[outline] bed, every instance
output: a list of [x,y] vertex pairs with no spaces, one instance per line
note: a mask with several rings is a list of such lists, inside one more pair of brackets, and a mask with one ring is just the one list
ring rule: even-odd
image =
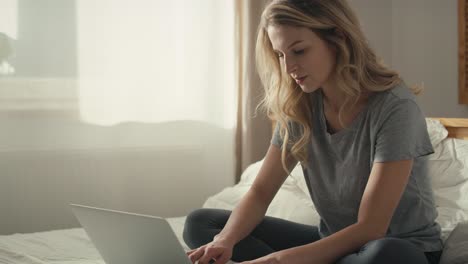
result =
[[[436,203],[439,214],[437,220],[442,227],[442,238],[445,243],[445,247],[441,263],[468,263],[468,256],[462,256],[468,247],[467,220],[468,222],[468,119],[438,118],[426,118],[428,130],[435,153],[429,156],[429,169],[435,195]],[[0,236],[0,263],[26,264],[103,264],[104,262],[82,228],[74,228],[43,232]],[[319,217],[315,210],[310,198],[300,167],[298,165],[285,182],[267,210],[267,215],[278,217],[301,223],[315,225],[319,223]],[[233,209],[251,185],[263,161],[258,161],[250,166],[244,171],[238,184],[228,187],[207,199],[204,204],[203,208],[212,208]],[[189,250],[182,238],[182,233],[185,217],[167,218],[184,249]]]

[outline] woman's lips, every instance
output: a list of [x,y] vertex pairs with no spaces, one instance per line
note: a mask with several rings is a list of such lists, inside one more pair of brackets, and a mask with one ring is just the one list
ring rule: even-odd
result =
[[296,83],[300,85],[301,85],[305,82],[303,81],[308,77],[306,76],[296,79]]

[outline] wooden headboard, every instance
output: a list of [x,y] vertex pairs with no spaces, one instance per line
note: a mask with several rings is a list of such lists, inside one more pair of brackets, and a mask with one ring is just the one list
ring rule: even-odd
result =
[[448,137],[462,139],[468,140],[468,118],[438,118],[430,117],[433,119],[439,120],[446,128],[449,132]]

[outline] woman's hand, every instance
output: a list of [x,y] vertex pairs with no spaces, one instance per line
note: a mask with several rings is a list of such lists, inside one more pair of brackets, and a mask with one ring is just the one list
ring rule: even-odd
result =
[[281,253],[280,252],[277,252],[270,254],[260,258],[253,260],[239,263],[242,264],[282,264],[285,262],[281,262],[280,257]]
[[198,264],[210,264],[208,263],[225,264],[231,259],[233,250],[233,245],[222,241],[221,240],[217,241],[216,240],[211,242],[196,249],[187,252],[187,255],[192,263],[198,262]]

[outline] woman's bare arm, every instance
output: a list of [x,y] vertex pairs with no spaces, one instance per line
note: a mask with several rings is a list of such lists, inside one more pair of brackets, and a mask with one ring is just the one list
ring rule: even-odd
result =
[[[233,211],[228,221],[222,231],[215,237],[215,241],[222,241],[229,244],[234,245],[248,235],[261,221],[265,215],[268,207],[271,202],[288,175],[282,166],[281,157],[281,149],[275,145],[271,145],[268,150],[260,170],[254,181],[252,186]],[[287,167],[291,171],[297,163],[296,159],[290,158],[286,162]]]

